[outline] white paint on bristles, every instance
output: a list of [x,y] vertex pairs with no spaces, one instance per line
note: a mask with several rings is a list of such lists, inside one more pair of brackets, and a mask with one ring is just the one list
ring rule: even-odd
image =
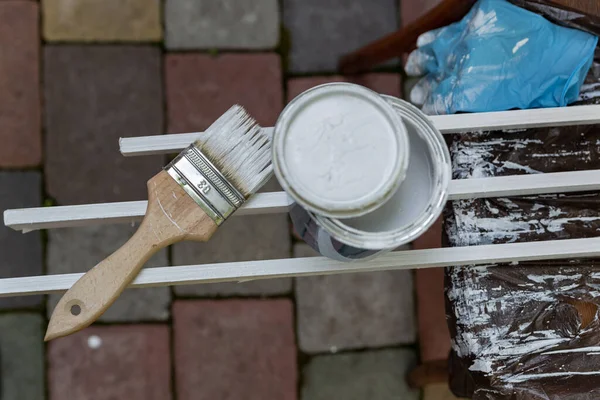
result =
[[242,106],[235,105],[218,118],[207,130],[205,140],[195,142],[195,146],[199,148],[215,166],[219,172],[241,192],[246,198],[260,189],[272,174],[271,155],[271,141],[252,117],[246,111]]

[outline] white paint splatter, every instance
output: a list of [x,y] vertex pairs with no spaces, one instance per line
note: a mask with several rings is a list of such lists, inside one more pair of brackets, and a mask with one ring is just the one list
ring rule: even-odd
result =
[[491,10],[490,12],[486,13],[479,8],[473,17],[469,22],[468,27],[469,31],[474,34],[479,35],[485,35],[502,32],[504,28],[496,25],[498,19],[495,10]]
[[170,222],[176,226],[181,232],[185,232],[173,219],[165,210],[162,205],[159,197],[157,193],[155,193],[156,197],[156,199],[164,215],[168,218]]
[[492,364],[491,360],[486,360],[476,359],[473,363],[469,368],[470,371],[480,371],[485,373],[489,373],[492,372]]
[[96,349],[100,348],[102,344],[102,340],[99,336],[95,335],[91,335],[93,336],[89,336],[87,342],[88,346],[92,349]]
[[506,382],[511,383],[519,383],[534,379],[539,379],[555,377],[564,377],[577,376],[600,375],[600,371],[565,371],[563,372],[544,373],[534,374],[520,374],[504,376],[501,376],[500,379]]
[[529,42],[529,38],[525,38],[516,43],[517,44],[513,47],[512,52],[513,54],[517,54],[515,53],[526,44]]
[[589,347],[578,348],[572,349],[568,349],[551,351],[542,353],[542,355],[564,354],[569,353],[589,352],[593,352],[600,351],[600,346],[591,346]]
[[574,274],[570,275],[528,275],[527,278],[532,281],[538,283],[544,283],[547,281],[558,282],[566,280],[578,280],[582,278],[582,274]]

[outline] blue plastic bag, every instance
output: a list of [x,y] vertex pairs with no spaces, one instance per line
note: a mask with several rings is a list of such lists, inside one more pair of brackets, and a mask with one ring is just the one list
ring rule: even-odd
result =
[[505,0],[479,0],[461,21],[421,35],[417,44],[418,48],[410,54],[405,68],[408,75],[415,76],[427,75],[411,90],[411,101],[423,107],[423,111],[429,114],[449,114],[459,112],[478,112],[565,106],[578,98],[580,88],[590,68],[598,38],[585,32],[556,25],[536,14],[513,5]]

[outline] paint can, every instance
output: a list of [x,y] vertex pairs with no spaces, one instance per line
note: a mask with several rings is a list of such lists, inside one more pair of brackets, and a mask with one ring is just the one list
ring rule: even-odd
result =
[[[400,152],[399,156],[409,153],[407,168],[401,179],[388,195],[365,212],[357,212],[353,215],[335,216],[307,206],[302,196],[303,187],[281,169],[281,165],[287,157],[293,156],[297,158],[296,167],[301,167],[306,153],[301,147],[286,148],[286,141],[281,138],[286,136],[289,125],[284,123],[286,118],[304,118],[302,107],[296,107],[293,103],[305,94],[301,94],[288,105],[275,126],[273,152],[273,166],[278,179],[293,201],[290,207],[290,215],[294,228],[300,237],[321,255],[340,261],[350,261],[371,259],[411,242],[427,230],[440,215],[447,200],[449,183],[451,178],[450,156],[442,135],[419,109],[404,101],[391,96],[377,95],[389,105],[400,119],[400,124],[406,133],[408,147]],[[344,150],[351,154],[355,151],[360,154],[360,145],[355,142],[357,150],[351,147]],[[350,110],[360,120],[360,109]],[[370,159],[357,159],[357,163],[369,163]],[[309,90],[328,90],[323,85]],[[315,164],[320,159],[307,157]]]

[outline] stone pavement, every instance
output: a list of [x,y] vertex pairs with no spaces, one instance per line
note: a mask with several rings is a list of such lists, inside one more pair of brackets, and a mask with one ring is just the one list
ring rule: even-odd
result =
[[[393,96],[402,96],[402,74],[395,62],[367,74],[350,78],[333,75],[338,57],[409,22],[437,1],[398,0],[76,0],[0,0],[0,209],[146,199],[145,183],[169,158],[158,156],[123,158],[118,151],[119,137],[201,131],[235,102],[243,105],[263,126],[273,125],[286,102],[310,87],[327,82],[350,81]],[[439,285],[427,286],[410,271],[373,273],[128,290],[96,324],[72,336],[43,345],[43,331],[59,295],[0,298],[0,400],[127,399],[366,399],[419,399],[420,393],[406,387],[405,376],[418,360],[442,357],[447,345],[439,301]],[[86,271],[121,245],[136,230],[134,225],[105,225],[21,234],[0,226],[0,278]],[[226,223],[209,243],[183,243],[158,253],[147,265],[162,266],[313,256],[314,252],[292,238],[286,214],[234,218]],[[426,388],[427,400],[439,400],[447,396],[443,386]],[[281,190],[274,180],[263,191]],[[433,318],[417,318],[416,309],[429,314]],[[435,300],[428,301],[427,290],[436,290]],[[434,240],[416,247],[436,245]],[[418,302],[413,281],[419,290]]]

